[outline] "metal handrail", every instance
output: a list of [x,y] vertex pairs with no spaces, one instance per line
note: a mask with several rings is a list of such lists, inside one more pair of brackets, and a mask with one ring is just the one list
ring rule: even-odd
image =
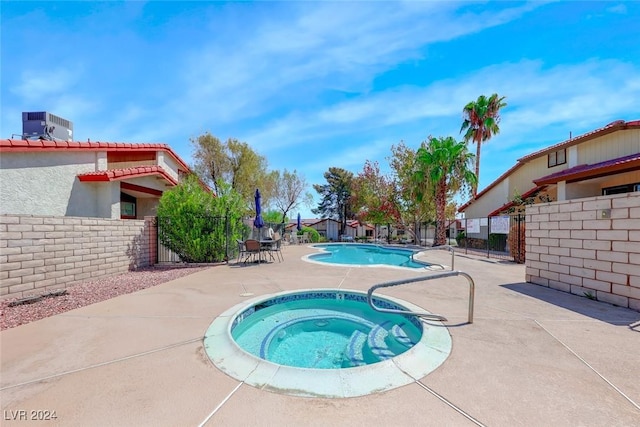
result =
[[374,304],[372,298],[373,293],[376,289],[430,280],[455,276],[464,276],[468,281],[470,286],[468,316],[468,323],[473,323],[475,284],[470,275],[461,271],[450,271],[452,272],[439,273],[427,276],[423,276],[395,281],[387,282],[375,285],[368,290],[367,295],[367,299],[370,306],[376,311],[386,313],[390,313],[408,315],[414,315],[434,320],[447,321],[447,319],[443,316],[426,312],[415,312],[407,310],[388,309],[379,307]]
[[[413,254],[412,255],[412,261],[413,259],[413,255],[425,251],[443,249],[448,249],[451,253],[452,258],[451,265],[451,270],[453,271],[455,267],[455,250],[452,246],[448,245],[444,245],[440,246],[428,247],[420,250]],[[435,264],[433,265],[438,265],[444,268],[445,267],[440,264]]]

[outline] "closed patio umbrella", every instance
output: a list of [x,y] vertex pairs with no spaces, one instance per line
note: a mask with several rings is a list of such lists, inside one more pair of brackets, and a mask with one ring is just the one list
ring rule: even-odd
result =
[[298,213],[297,218],[297,229],[299,232],[302,228],[301,219],[300,213]]
[[254,226],[259,229],[263,227],[264,225],[264,221],[261,214],[261,196],[259,190],[260,189],[256,189],[255,196],[256,216],[254,220]]

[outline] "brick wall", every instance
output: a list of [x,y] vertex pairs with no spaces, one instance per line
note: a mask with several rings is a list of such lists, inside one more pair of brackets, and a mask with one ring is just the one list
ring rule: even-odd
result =
[[640,311],[640,193],[635,192],[619,195],[603,196],[533,205],[526,208],[526,281],[572,293]]
[[21,297],[29,295],[36,295],[57,289],[61,289],[75,282],[89,280],[155,264],[155,250],[156,240],[154,232],[153,218],[149,217],[144,220],[120,220],[76,217],[38,216],[24,215],[0,215],[0,297]]

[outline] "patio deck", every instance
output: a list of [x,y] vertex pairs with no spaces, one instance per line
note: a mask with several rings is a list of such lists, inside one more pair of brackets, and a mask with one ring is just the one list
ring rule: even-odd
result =
[[[309,426],[343,425],[498,426],[640,426],[640,313],[523,282],[524,266],[506,262],[456,255],[456,269],[469,273],[476,280],[475,323],[467,324],[468,287],[465,278],[457,277],[385,289],[379,293],[394,296],[446,317],[453,343],[451,355],[438,369],[415,383],[377,394],[344,399],[294,397],[257,389],[221,373],[203,351],[203,335],[216,316],[247,298],[246,292],[255,296],[290,290],[313,288],[343,288],[365,290],[377,283],[416,276],[414,272],[394,269],[336,267],[307,263],[299,258],[314,251],[307,246],[283,246],[284,263],[218,266],[157,286],[0,332],[2,425],[125,426],[244,426],[248,425]],[[56,411],[56,422],[11,420],[17,415],[37,411]],[[449,265],[449,252],[430,251],[425,259]]]

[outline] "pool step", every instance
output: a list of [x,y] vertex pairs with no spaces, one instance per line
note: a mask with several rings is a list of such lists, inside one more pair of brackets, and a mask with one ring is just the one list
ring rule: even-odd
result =
[[396,324],[390,329],[391,335],[395,340],[398,343],[407,348],[410,348],[417,343],[413,342],[402,327],[404,323],[401,324]]
[[385,327],[391,322],[387,321],[379,325],[377,325],[369,332],[367,339],[367,343],[371,352],[374,356],[380,360],[386,360],[396,355],[389,349],[386,340],[387,335],[388,337],[388,332]]
[[367,364],[364,359],[363,350],[367,340],[367,335],[359,330],[355,330],[352,334],[350,338],[349,342],[347,346],[347,357],[351,367],[358,366],[362,366]]

